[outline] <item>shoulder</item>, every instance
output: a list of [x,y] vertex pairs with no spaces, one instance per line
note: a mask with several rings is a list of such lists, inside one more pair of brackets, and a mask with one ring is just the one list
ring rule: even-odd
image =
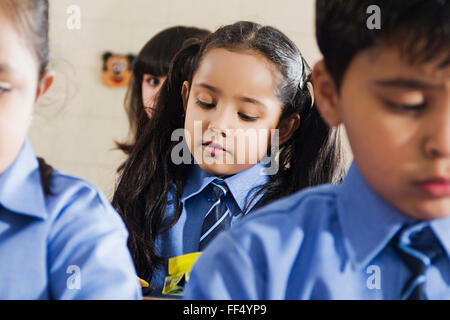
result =
[[120,217],[100,190],[91,183],[83,179],[66,174],[58,170],[54,170],[51,180],[51,188],[52,194],[46,197],[46,201],[47,209],[51,219],[57,221],[62,219],[79,218],[85,220],[100,221],[112,227],[124,228],[124,223]]
[[334,185],[322,185],[302,190],[284,198],[272,202],[250,214],[243,221],[242,227],[253,224],[266,223],[281,225],[289,221],[290,226],[302,226],[307,227],[308,223],[319,220],[327,220],[332,218],[336,211],[337,190],[338,186]]
[[230,230],[230,235],[242,246],[244,250],[248,250],[255,242],[260,243],[265,249],[270,248],[270,251],[279,252],[287,243],[291,246],[301,246],[306,236],[310,238],[319,237],[321,233],[327,233],[334,228],[337,221],[337,185],[323,185],[303,190],[286,197],[273,202],[248,215],[238,224]]

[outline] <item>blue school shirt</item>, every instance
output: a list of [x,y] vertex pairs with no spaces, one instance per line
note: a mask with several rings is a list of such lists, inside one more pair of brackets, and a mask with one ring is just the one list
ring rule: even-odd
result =
[[[183,205],[183,209],[179,219],[175,225],[156,239],[156,246],[159,256],[167,258],[177,257],[199,251],[199,245],[203,220],[205,215],[216,200],[211,190],[207,186],[218,177],[208,173],[202,169],[196,164],[194,164],[185,181],[182,195],[180,200]],[[229,196],[225,197],[225,203],[232,213],[231,225],[234,225],[241,220],[247,204],[249,204],[248,213],[262,196],[262,194],[258,195],[251,203],[250,201],[258,189],[269,181],[268,176],[265,174],[266,166],[260,162],[253,166],[224,180],[230,191]],[[173,296],[163,295],[162,291],[165,279],[168,275],[168,267],[167,262],[161,266],[155,271],[151,281],[148,281],[156,288],[151,292],[144,290],[145,295],[168,297],[174,298]],[[167,221],[173,216],[175,204],[173,200],[175,189],[169,195],[165,221]]]
[[0,299],[138,299],[142,298],[133,263],[127,247],[128,233],[120,217],[104,197],[91,185],[85,181],[64,174],[55,170],[51,178],[51,190],[54,195],[45,195],[42,188],[39,165],[31,146],[30,142],[26,140],[19,154],[11,166],[0,175]]
[[[273,203],[258,211],[246,221],[217,237],[198,260],[192,271],[191,278],[185,289],[185,299],[400,299],[402,288],[412,274],[389,243],[394,236],[404,224],[416,222],[387,204],[365,181],[353,163],[342,185],[326,185],[310,188]],[[450,299],[450,217],[429,221],[430,226],[443,246],[446,255],[434,266],[427,271],[426,294],[429,299]]]

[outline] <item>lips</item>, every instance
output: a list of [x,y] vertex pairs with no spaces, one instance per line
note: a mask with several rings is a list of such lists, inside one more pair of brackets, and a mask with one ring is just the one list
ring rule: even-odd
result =
[[209,141],[202,144],[203,148],[209,153],[211,154],[211,156],[221,155],[227,152],[228,151],[219,144],[212,141]]
[[430,196],[435,197],[450,197],[450,179],[449,179],[438,177],[439,178],[434,178],[423,181],[417,183],[417,186],[424,192]]
[[121,83],[123,80],[123,78],[118,76],[119,77],[115,77],[112,79],[114,83]]

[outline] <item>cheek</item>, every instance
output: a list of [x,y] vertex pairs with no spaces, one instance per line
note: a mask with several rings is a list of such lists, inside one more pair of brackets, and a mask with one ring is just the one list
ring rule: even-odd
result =
[[148,84],[144,82],[142,84],[142,97],[143,103],[145,107],[152,107],[158,90]]
[[25,97],[15,94],[11,94],[10,96],[4,95],[0,97],[0,172],[3,172],[13,161],[19,152],[23,144],[31,123],[33,108],[33,99],[29,97],[26,99],[19,99]]
[[252,128],[248,128],[242,132],[234,139],[236,147],[235,150],[235,157],[238,156],[245,155],[247,163],[256,163],[260,161],[267,153],[271,145],[271,128],[263,126],[263,127]]

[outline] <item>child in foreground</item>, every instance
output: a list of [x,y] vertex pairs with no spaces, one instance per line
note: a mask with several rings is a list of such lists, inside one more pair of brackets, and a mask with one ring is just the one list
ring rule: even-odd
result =
[[141,299],[141,292],[131,257],[126,245],[128,233],[121,218],[100,192],[89,183],[54,170],[41,159],[36,157],[27,136],[36,103],[52,84],[54,79],[52,71],[48,69],[49,55],[48,26],[48,0],[0,0],[0,7],[0,299]]
[[[395,1],[317,0],[316,19],[317,40],[324,57],[313,69],[316,103],[323,117],[331,127],[344,123],[355,159],[342,185],[325,185],[302,191],[265,207],[241,224],[217,237],[196,263],[185,291],[186,299],[450,299],[450,2],[438,0]],[[368,7],[379,6],[381,29],[368,28]]]

